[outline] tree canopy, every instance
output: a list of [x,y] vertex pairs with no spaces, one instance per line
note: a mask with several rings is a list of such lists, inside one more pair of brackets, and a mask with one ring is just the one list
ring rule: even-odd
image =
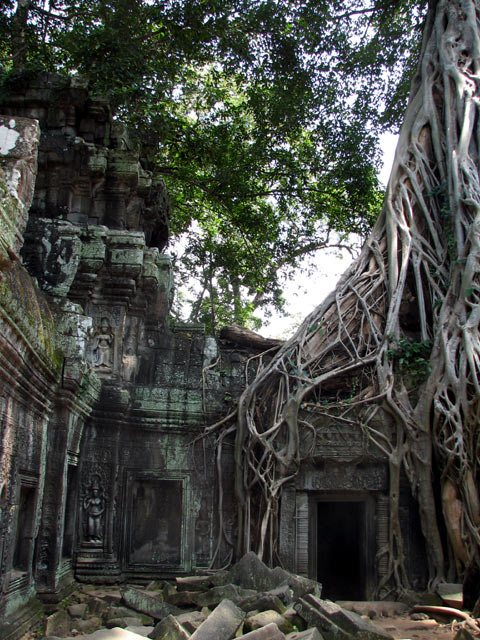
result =
[[186,235],[184,256],[179,260],[177,272],[199,280],[192,318],[213,324],[232,321],[247,323],[256,306],[272,304],[281,309],[281,274],[298,267],[303,256],[340,240],[351,231],[365,235],[378,214],[381,200],[376,174],[378,162],[378,135],[382,126],[396,126],[405,104],[410,72],[417,60],[425,2],[409,0],[358,0],[318,2],[311,0],[170,0],[81,0],[75,3],[41,0],[4,1],[1,5],[0,34],[4,84],[19,74],[44,69],[87,75],[93,91],[108,94],[118,117],[127,122],[142,140],[146,167],[165,177],[174,204],[172,236]]

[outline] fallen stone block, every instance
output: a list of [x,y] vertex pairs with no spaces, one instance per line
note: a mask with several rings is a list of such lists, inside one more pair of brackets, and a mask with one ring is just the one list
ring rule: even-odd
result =
[[318,629],[325,640],[351,640],[351,636],[332,621],[325,615],[309,602],[302,598],[301,598],[294,604],[294,608],[300,616],[307,624],[308,627],[315,627]]
[[255,630],[270,624],[275,624],[284,634],[293,631],[292,625],[276,611],[272,610],[267,610],[247,617],[244,622],[245,629],[248,631]]
[[242,623],[245,617],[245,613],[232,602],[227,599],[221,602],[210,615],[191,636],[192,640],[231,640],[235,635]]
[[149,638],[155,640],[186,640],[190,637],[190,633],[180,624],[176,618],[171,615],[169,615],[159,622],[148,635]]
[[392,617],[406,613],[409,608],[405,603],[393,601],[335,601],[343,608],[352,611],[360,615],[365,615],[372,619],[379,617]]
[[66,611],[60,610],[51,615],[47,617],[46,622],[46,626],[45,631],[47,636],[56,636],[65,637],[70,635],[71,625],[71,620],[69,616]]
[[94,633],[84,636],[81,640],[144,640],[143,636],[137,634],[127,630],[119,628],[114,628],[112,629],[102,629],[94,632]]
[[437,592],[446,606],[462,609],[463,605],[463,585],[458,583],[442,583],[437,586]]
[[138,626],[134,625],[136,626],[130,626],[126,627],[126,630],[141,636],[144,637],[148,637],[149,633],[151,633],[152,632],[154,627],[150,626]]
[[236,603],[241,609],[248,613],[253,610],[261,611],[270,610],[274,610],[281,614],[286,610],[286,606],[277,596],[267,592],[268,593],[260,593],[241,600]]
[[110,608],[111,605],[106,601],[98,597],[93,597],[89,599],[87,604],[88,610],[88,615],[98,616],[103,617]]
[[345,631],[362,640],[391,640],[392,636],[380,628],[353,612],[345,610],[338,604],[328,600],[322,600],[311,594],[305,595],[305,600],[310,603],[315,605],[319,610],[331,620]]
[[284,580],[278,581],[272,575],[272,570],[263,563],[254,552],[248,552],[229,570],[231,582],[245,588],[260,591],[267,591],[278,586]]
[[75,620],[72,624],[72,632],[74,628],[78,632],[86,634],[91,633],[99,629],[103,626],[101,618],[94,616],[83,619],[79,619]]
[[279,629],[275,623],[270,623],[270,624],[255,630],[249,632],[241,636],[236,637],[240,639],[253,640],[283,640],[287,637]]
[[135,616],[136,612],[132,609],[126,607],[118,606],[111,606],[107,613],[108,618],[123,617],[128,617]]
[[292,590],[294,598],[298,598],[308,593],[312,593],[318,597],[321,595],[322,585],[317,581],[301,576],[289,572],[280,567],[276,567],[272,570],[272,574],[277,585],[288,585],[291,590]]
[[73,604],[67,607],[67,611],[69,615],[73,618],[84,618],[86,614],[87,610],[87,604],[85,603],[76,603],[78,604]]
[[108,619],[106,620],[105,625],[108,628],[112,628],[116,627],[125,628],[129,626],[138,626],[142,624],[142,622],[140,618],[136,616],[126,616],[122,617]]
[[159,621],[168,615],[176,615],[182,612],[178,607],[171,604],[163,602],[134,588],[128,588],[123,594],[122,599],[124,604],[138,612],[151,616],[155,621]]
[[323,637],[317,628],[313,627],[306,630],[298,632],[292,632],[285,637],[289,640],[323,640]]
[[227,599],[235,603],[236,603],[245,598],[257,595],[257,591],[243,588],[234,584],[225,585],[214,587],[203,593],[198,593],[196,600],[196,604],[201,607],[205,606],[210,607],[215,606],[223,600]]
[[290,588],[288,584],[285,583],[275,588],[268,590],[266,593],[277,597],[287,606],[292,602],[294,598],[292,589]]
[[203,612],[196,611],[186,612],[177,616],[176,617],[177,621],[190,633],[194,633],[197,628],[203,623],[210,613],[210,610],[206,616]]
[[186,607],[197,606],[197,598],[201,595],[201,591],[188,591],[179,591],[171,594],[166,597],[165,601],[173,605],[180,607]]
[[212,577],[208,575],[204,576],[195,576],[177,577],[175,581],[178,592],[185,591],[205,591],[209,589],[213,586],[215,586],[212,581]]

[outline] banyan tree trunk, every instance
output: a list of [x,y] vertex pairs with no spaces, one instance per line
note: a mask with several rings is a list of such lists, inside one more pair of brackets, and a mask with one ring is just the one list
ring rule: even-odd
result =
[[[461,578],[467,566],[479,565],[479,481],[480,339],[480,210],[479,143],[480,74],[479,3],[472,0],[440,0],[431,3],[427,17],[420,63],[405,116],[383,210],[357,261],[347,270],[334,291],[307,318],[245,391],[239,404],[236,434],[236,493],[241,513],[238,552],[254,548],[262,555],[274,556],[278,498],[285,483],[294,477],[307,454],[300,443],[314,439],[321,420],[334,416],[362,430],[390,461],[390,585],[397,590],[407,586],[398,514],[400,469],[406,474],[419,506],[419,512],[428,558],[431,586],[447,575]],[[449,553],[443,548],[438,526],[442,518],[448,535]],[[378,413],[390,420],[390,436],[378,428]],[[336,397],[335,389],[349,389],[348,399]]]

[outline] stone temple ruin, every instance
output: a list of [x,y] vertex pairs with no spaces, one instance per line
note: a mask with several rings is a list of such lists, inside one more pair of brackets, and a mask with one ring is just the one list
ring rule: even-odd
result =
[[[0,496],[0,638],[19,638],[37,616],[39,603],[51,605],[67,597],[76,581],[100,584],[132,583],[204,572],[214,560],[219,567],[230,554],[227,548],[216,549],[217,499],[214,450],[208,438],[191,445],[204,427],[223,416],[243,388],[245,363],[252,350],[207,336],[202,325],[171,323],[168,312],[173,296],[171,262],[163,252],[168,239],[169,200],[164,183],[143,169],[137,144],[111,113],[105,98],[90,96],[84,80],[45,73],[23,85],[19,81],[1,105],[0,136]],[[286,570],[322,581],[326,597],[363,600],[372,597],[385,571],[386,559],[380,552],[388,543],[388,464],[362,437],[339,424],[323,424],[311,461],[282,495],[280,526],[280,557]],[[415,508],[406,482],[401,504],[410,579],[416,587],[424,587],[425,557]],[[224,516],[230,537],[235,540],[235,505],[231,482],[232,467],[227,458],[223,475],[225,486]]]

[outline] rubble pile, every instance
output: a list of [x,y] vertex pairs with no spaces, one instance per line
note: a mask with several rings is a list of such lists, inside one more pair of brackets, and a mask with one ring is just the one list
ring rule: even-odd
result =
[[250,640],[350,640],[392,640],[390,635],[359,615],[331,601],[321,599],[321,585],[317,582],[288,572],[280,568],[270,569],[251,552],[247,554],[228,571],[221,571],[207,575],[176,578],[174,582],[163,581],[150,583],[147,587],[129,586],[122,588],[83,585],[74,597],[78,601],[50,615],[46,621],[44,640],[68,639],[83,640],[138,640],[145,637],[155,640],[230,640],[234,638],[244,638]]

